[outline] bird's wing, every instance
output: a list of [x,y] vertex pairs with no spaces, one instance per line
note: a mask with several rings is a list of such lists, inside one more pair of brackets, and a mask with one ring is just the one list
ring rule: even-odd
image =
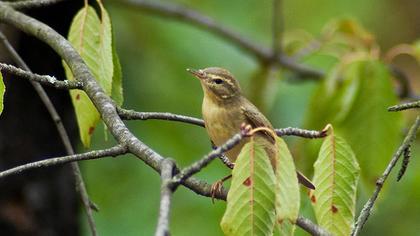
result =
[[[273,128],[271,124],[268,120],[253,104],[249,103],[249,105],[245,106],[241,106],[241,110],[244,116],[245,116],[245,120],[254,128],[262,127],[266,127],[270,129],[274,129]],[[270,142],[275,143],[275,139],[272,135],[272,134],[266,131],[262,131],[267,138]]]
[[[254,105],[250,104],[251,105],[243,106],[241,107],[242,113],[243,113],[245,117],[247,122],[254,128],[261,127],[266,127],[272,129],[274,129],[273,128],[271,124],[264,115],[260,112],[258,110]],[[301,173],[297,170],[297,175],[299,183],[310,189],[315,189],[315,187],[313,183],[306,177]],[[267,138],[270,142],[275,143],[275,139],[274,138],[270,133],[266,131],[262,131]]]

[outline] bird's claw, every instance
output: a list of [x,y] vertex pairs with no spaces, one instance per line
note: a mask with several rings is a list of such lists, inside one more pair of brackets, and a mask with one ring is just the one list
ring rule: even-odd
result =
[[242,135],[245,136],[251,136],[252,126],[248,124],[247,125],[244,121],[244,123],[242,123],[240,128],[241,132]]
[[220,195],[222,193],[223,183],[224,181],[222,180],[218,180],[220,181],[217,181],[211,185],[211,197],[213,205],[214,203],[214,198],[215,200],[216,195]]

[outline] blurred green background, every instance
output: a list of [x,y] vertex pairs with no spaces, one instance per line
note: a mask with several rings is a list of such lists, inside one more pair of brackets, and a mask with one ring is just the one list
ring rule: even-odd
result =
[[[260,66],[255,59],[216,36],[176,20],[157,17],[126,6],[118,1],[106,1],[106,6],[111,16],[116,37],[117,49],[123,69],[124,107],[141,111],[162,111],[201,117],[202,92],[199,83],[186,72],[186,68],[201,68],[211,66],[227,67],[239,80],[245,93],[251,92],[250,81]],[[153,235],[157,220],[160,182],[158,174],[133,156],[126,156],[85,162],[81,163],[91,197],[101,210],[94,214],[100,235]],[[375,35],[383,51],[397,44],[413,42],[420,34],[418,0],[327,1],[298,0],[294,1],[283,1],[285,31],[300,29],[317,36],[325,25],[335,17],[352,16]],[[395,176],[391,176],[379,202],[361,235],[416,235],[420,230],[420,181],[415,171],[420,167],[419,152],[414,150],[413,158],[406,175],[400,183],[395,182]],[[188,165],[210,151],[210,143],[204,129],[181,123],[162,121],[129,121],[128,126],[136,136],[163,156],[173,158],[182,166]],[[268,47],[271,45],[271,31],[272,1],[240,0],[223,0],[201,1],[185,0],[171,1],[166,2],[183,4],[213,18],[218,22],[234,29],[250,39]],[[201,197],[181,186],[173,196],[171,219],[171,231],[173,235],[222,235],[219,225],[226,203],[218,200],[214,205],[209,198]],[[293,74],[278,73],[272,85],[264,110],[276,128],[291,126],[302,127],[309,101],[317,82],[290,82],[287,78]],[[228,174],[229,170],[217,160],[197,175],[210,183]],[[413,78],[420,73],[413,60],[404,57],[396,61]],[[103,132],[99,128],[95,133],[92,149],[111,146],[113,141],[104,141]],[[302,215],[313,217],[306,195],[306,190],[302,190],[303,200]],[[370,192],[362,192],[358,201],[357,215]],[[83,210],[80,222],[84,225],[84,234],[89,235]],[[286,139],[291,148],[298,139]],[[411,122],[413,114],[407,112],[407,120]],[[304,158],[296,157],[298,162],[304,162]],[[300,229],[298,234],[305,235]]]

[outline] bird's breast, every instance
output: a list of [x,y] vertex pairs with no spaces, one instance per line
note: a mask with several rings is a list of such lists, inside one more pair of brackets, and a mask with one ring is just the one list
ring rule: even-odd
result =
[[[213,142],[217,147],[223,144],[234,135],[240,131],[240,127],[244,120],[244,119],[239,106],[231,106],[227,107],[216,104],[209,99],[205,98],[203,101],[202,112],[207,132]],[[243,145],[243,141],[241,144],[237,145],[230,151],[226,153],[230,160],[234,161],[239,153],[240,150]]]

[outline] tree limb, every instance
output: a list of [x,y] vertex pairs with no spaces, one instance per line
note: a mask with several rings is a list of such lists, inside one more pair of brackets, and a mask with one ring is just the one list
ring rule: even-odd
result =
[[405,110],[412,109],[420,108],[420,100],[418,100],[418,101],[406,103],[389,107],[388,110],[389,111],[401,111]]
[[198,172],[203,168],[207,166],[210,162],[224,153],[232,148],[240,142],[246,135],[245,133],[241,131],[241,132],[235,135],[231,138],[225,142],[226,143],[222,145],[213,150],[208,154],[201,159],[180,171],[177,175],[173,177],[173,182],[177,183],[181,182]]
[[417,116],[416,120],[405,137],[402,143],[393,156],[390,162],[380,178],[377,180],[375,189],[372,196],[370,198],[365,204],[361,211],[352,231],[351,236],[355,236],[359,234],[370,215],[371,211],[382,188],[387,178],[395,166],[401,155],[411,144],[415,140],[417,132],[419,128],[420,124],[420,116]]
[[7,176],[19,174],[26,171],[38,168],[53,166],[73,162],[85,160],[90,160],[95,159],[112,156],[114,157],[120,155],[127,153],[127,148],[121,145],[118,145],[107,149],[92,151],[80,154],[71,155],[60,157],[51,158],[29,163],[22,165],[6,170],[0,172],[0,179],[7,177]]
[[174,185],[171,181],[173,173],[173,170],[175,166],[173,160],[169,159],[165,159],[161,164],[161,195],[159,215],[155,236],[165,236],[170,235],[169,226],[169,218],[170,212],[171,198],[173,191],[173,185]]
[[63,1],[65,0],[21,0],[23,1],[7,2],[7,3],[9,6],[14,8],[15,9],[21,9],[38,8],[47,6],[52,5]]
[[0,71],[6,71],[6,72],[17,76],[26,79],[40,83],[44,85],[50,86],[59,89],[81,89],[83,85],[81,82],[77,81],[71,81],[67,80],[61,81],[56,79],[55,77],[47,75],[39,75],[35,73],[32,73],[16,67],[4,63],[0,63]]
[[176,121],[180,122],[187,123],[199,126],[204,127],[204,121],[200,119],[176,114],[165,112],[138,112],[133,110],[129,110],[121,108],[117,108],[118,113],[122,119],[127,120],[145,120],[154,119],[165,120]]
[[296,221],[296,225],[300,226],[303,229],[307,232],[314,236],[330,236],[331,234],[308,219],[301,216],[298,216],[297,220]]
[[[117,108],[118,113],[122,119],[127,120],[143,120],[156,119],[161,120],[176,121],[195,125],[199,126],[204,127],[204,121],[198,118],[166,112],[138,112],[133,110],[129,110],[121,108]],[[274,130],[278,136],[296,136],[313,139],[314,138],[322,138],[326,136],[326,131],[307,130],[298,128],[290,127],[285,128],[280,128]]]

